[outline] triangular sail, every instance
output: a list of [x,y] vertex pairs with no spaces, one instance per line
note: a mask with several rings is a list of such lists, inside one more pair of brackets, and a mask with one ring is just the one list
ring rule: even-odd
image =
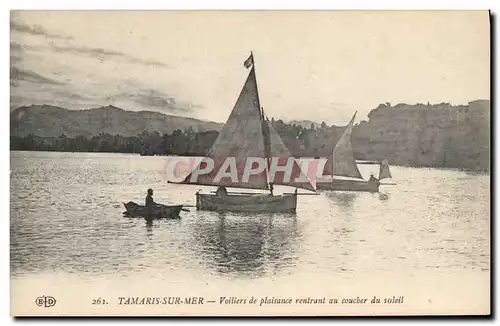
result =
[[380,162],[379,178],[378,176],[379,181],[380,180],[387,178],[392,178],[392,176],[389,167],[388,161],[389,160],[385,159]]
[[358,168],[354,157],[354,153],[351,142],[353,126],[356,114],[355,113],[335,147],[324,168],[324,175],[329,175],[342,176],[362,179],[363,178]]
[[270,155],[273,159],[272,165],[273,164],[280,166],[288,166],[288,175],[286,171],[281,171],[277,169],[272,181],[273,184],[283,185],[306,189],[308,190],[315,191],[314,187],[303,172],[295,159],[291,154],[279,135],[278,135],[270,121],[266,119],[267,131],[269,132],[270,148]]
[[[188,175],[182,183],[257,189],[269,189],[267,181],[267,177],[266,170],[258,174],[253,174],[245,181],[243,177],[246,162],[248,157],[265,158],[262,120],[254,67],[252,67],[246,81],[230,115],[226,123],[222,128],[218,137],[207,155],[214,163],[214,167],[209,174],[198,174],[207,166],[203,162],[194,169],[192,173]],[[237,170],[237,181],[230,177],[224,177],[219,180],[216,177],[219,170],[223,165],[227,158],[234,158],[235,158]],[[192,179],[193,174],[196,176]]]

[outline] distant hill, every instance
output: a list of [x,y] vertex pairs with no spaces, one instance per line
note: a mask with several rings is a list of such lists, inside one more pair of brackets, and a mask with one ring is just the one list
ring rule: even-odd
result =
[[70,110],[60,107],[45,105],[33,105],[18,108],[11,112],[10,118],[11,136],[18,136],[23,137],[31,134],[43,137],[57,137],[63,134],[69,137],[74,137],[78,135],[89,136],[105,133],[126,136],[134,136],[145,131],[152,133],[156,131],[162,134],[166,133],[170,134],[177,129],[185,131],[191,128],[195,132],[214,130],[219,130],[222,124],[190,118],[163,114],[158,112],[144,111],[128,111],[112,106],[80,110]]
[[[18,108],[11,113],[11,150],[107,151],[130,152],[143,152],[155,154],[204,155],[217,137],[221,124],[189,118],[167,115],[155,112],[130,112],[112,106],[79,111],[50,106],[31,106]],[[388,103],[379,105],[368,114],[368,121],[362,121],[354,126],[352,143],[356,159],[374,161],[388,159],[391,165],[461,168],[473,171],[490,171],[490,100],[476,100],[464,105],[455,106],[448,103],[411,105],[402,103],[393,106]],[[320,157],[329,156],[346,126],[311,125],[312,121],[302,121],[306,127],[294,120],[289,123],[272,119],[274,127],[293,156]]]

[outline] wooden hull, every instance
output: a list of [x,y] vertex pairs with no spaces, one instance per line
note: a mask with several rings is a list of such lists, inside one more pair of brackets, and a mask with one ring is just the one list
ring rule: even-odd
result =
[[374,192],[378,192],[379,190],[380,183],[367,181],[349,180],[334,179],[334,180],[327,182],[317,182],[316,187],[317,185],[317,190],[342,191],[355,191]]
[[242,194],[244,195],[229,194],[221,196],[214,194],[204,194],[196,193],[196,206],[198,210],[225,212],[268,213],[296,213],[297,195],[295,194],[275,196],[264,194]]
[[165,205],[158,205],[154,207],[147,207],[137,204],[133,202],[124,203],[126,210],[127,215],[131,217],[142,217],[148,219],[163,219],[161,218],[171,219],[180,218],[179,214],[182,209],[182,205],[169,206]]

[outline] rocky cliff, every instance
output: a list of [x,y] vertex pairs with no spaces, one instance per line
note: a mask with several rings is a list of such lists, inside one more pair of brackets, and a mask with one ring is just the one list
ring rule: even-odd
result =
[[353,129],[353,145],[358,159],[377,160],[387,158],[391,164],[402,165],[444,167],[459,167],[476,171],[484,171],[489,170],[490,155],[490,102],[486,100],[478,100],[465,105],[453,106],[447,103],[431,105],[419,104],[415,105],[399,104],[392,106],[388,104],[382,104],[368,114],[369,121],[363,121]]

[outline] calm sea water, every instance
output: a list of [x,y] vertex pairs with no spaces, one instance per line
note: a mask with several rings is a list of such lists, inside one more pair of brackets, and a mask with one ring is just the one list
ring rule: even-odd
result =
[[[159,220],[148,226],[144,220],[123,217],[123,202],[134,201],[143,203],[147,188],[155,189],[155,202],[170,204],[194,204],[197,189],[214,190],[208,187],[167,184],[165,175],[166,157],[141,157],[137,155],[86,153],[11,152],[11,206],[10,229],[11,273],[13,278],[32,277],[39,275],[74,274],[81,278],[126,278],[130,276],[157,277],[163,279],[176,275],[209,275],[214,279],[250,279],[300,275],[346,275],[382,271],[395,271],[410,274],[422,271],[443,271],[488,272],[490,267],[490,177],[453,170],[397,167],[391,167],[395,186],[381,186],[380,193],[325,192],[317,196],[299,196],[296,216],[274,215],[249,216],[196,211],[182,212],[182,220]],[[377,166],[363,165],[359,167],[365,176],[377,171]]]

